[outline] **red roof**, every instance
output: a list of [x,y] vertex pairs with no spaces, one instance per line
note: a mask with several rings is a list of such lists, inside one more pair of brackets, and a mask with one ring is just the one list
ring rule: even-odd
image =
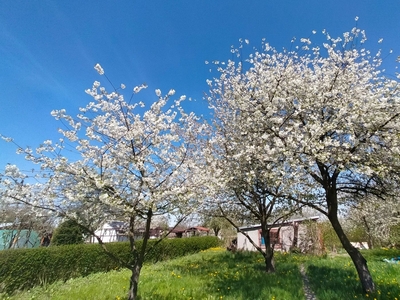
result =
[[198,226],[194,227],[192,227],[187,229],[186,231],[196,231],[194,230],[200,231],[204,231],[208,232],[211,230],[209,229],[204,227]]

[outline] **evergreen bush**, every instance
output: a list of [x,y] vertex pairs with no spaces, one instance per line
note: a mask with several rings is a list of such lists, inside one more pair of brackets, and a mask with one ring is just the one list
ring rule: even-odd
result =
[[82,227],[73,220],[66,220],[65,222],[61,223],[59,227],[56,229],[52,238],[51,243],[54,245],[62,245],[79,244],[83,244],[84,242],[84,236],[85,232]]

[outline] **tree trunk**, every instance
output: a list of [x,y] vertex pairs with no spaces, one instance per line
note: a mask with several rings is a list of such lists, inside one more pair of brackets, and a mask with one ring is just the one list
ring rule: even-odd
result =
[[362,219],[363,222],[367,232],[367,236],[368,240],[367,242],[368,244],[368,248],[371,249],[373,248],[373,241],[371,231],[365,216],[363,216]]
[[269,246],[267,250],[266,248],[266,255],[264,256],[266,267],[266,272],[269,273],[274,273],[275,271],[274,253],[274,252],[271,246]]
[[217,237],[219,233],[221,228],[219,227],[215,227],[213,228],[214,234],[216,237]]
[[335,170],[331,176],[329,173],[329,168],[321,163],[318,162],[318,166],[322,177],[321,182],[325,191],[326,202],[328,210],[327,215],[334,230],[342,244],[342,245],[351,258],[356,269],[364,292],[369,293],[375,291],[375,285],[367,265],[367,261],[357,249],[353,247],[343,230],[338,218],[338,208],[337,185],[336,181],[340,173],[340,170]]
[[265,251],[263,251],[263,253],[265,264],[266,269],[265,269],[267,273],[274,273],[275,271],[274,254],[274,250],[272,246],[271,248],[270,231],[268,230],[264,230],[266,229],[262,228],[262,237],[264,238],[265,246]]
[[130,279],[130,286],[128,294],[128,300],[135,300],[137,299],[138,287],[139,279],[141,268],[141,266],[136,264],[132,270],[132,273]]
[[128,300],[136,300],[138,292],[138,286],[140,274],[144,261],[148,241],[150,237],[150,226],[153,215],[152,209],[149,209],[146,214],[147,216],[144,236],[143,237],[141,248],[139,249],[136,248],[134,237],[135,221],[135,216],[131,216],[130,221],[130,238],[131,254],[133,255],[134,259],[132,268],[130,268],[132,273],[130,280],[130,286],[128,294]]
[[294,231],[292,244],[291,248],[294,249],[292,248],[297,248],[298,246],[298,226],[299,226],[297,222],[296,221],[293,225],[293,227]]
[[350,256],[356,268],[363,290],[366,293],[375,292],[375,285],[367,265],[367,261],[357,249],[353,247],[349,240],[345,234],[338,220],[337,215],[327,215],[332,225],[344,248]]

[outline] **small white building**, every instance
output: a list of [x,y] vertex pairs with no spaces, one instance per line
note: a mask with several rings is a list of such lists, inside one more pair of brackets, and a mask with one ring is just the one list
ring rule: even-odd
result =
[[[96,236],[100,237],[104,243],[128,241],[127,230],[127,223],[120,221],[111,221],[103,224],[100,228],[95,231]],[[92,243],[98,243],[97,239],[93,236],[91,236],[89,242]]]
[[[310,224],[310,222],[315,222],[319,219],[318,215],[314,217],[304,218],[288,220],[281,223],[271,225],[270,230],[270,234],[271,244],[274,244],[274,249],[277,250],[288,251],[293,247],[301,247],[304,243],[308,243],[307,238],[307,229],[306,224]],[[261,235],[261,225],[251,225],[253,226],[240,227],[240,230],[245,232],[252,240],[256,244],[263,249],[265,246],[264,240]],[[244,250],[255,251],[256,249],[246,236],[242,232],[237,232],[237,250]]]

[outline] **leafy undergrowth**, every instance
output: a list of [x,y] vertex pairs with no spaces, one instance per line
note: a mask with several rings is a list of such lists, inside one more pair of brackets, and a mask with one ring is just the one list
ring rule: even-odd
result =
[[345,255],[325,258],[327,259],[317,258],[311,259],[307,261],[307,273],[310,281],[311,287],[315,293],[317,298],[321,300],[354,299],[365,299],[400,300],[400,264],[390,264],[382,260],[400,256],[400,251],[396,250],[378,249],[379,250],[363,251],[363,255],[367,259],[369,269],[376,285],[376,293],[363,294],[360,282],[353,264],[349,256]]

